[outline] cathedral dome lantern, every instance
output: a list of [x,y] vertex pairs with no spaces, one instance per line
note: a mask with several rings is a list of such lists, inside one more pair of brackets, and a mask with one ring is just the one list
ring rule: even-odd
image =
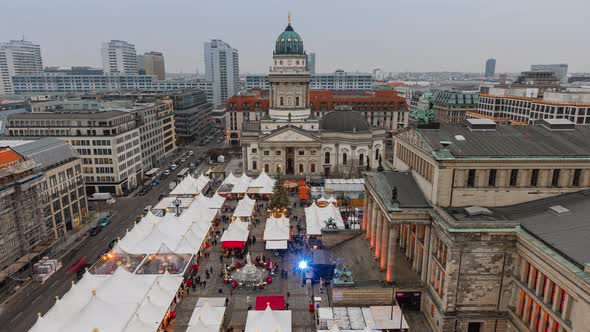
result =
[[279,35],[276,41],[275,50],[275,55],[304,55],[303,41],[297,32],[296,33],[291,25],[290,18],[289,16],[289,22],[287,26],[283,32]]

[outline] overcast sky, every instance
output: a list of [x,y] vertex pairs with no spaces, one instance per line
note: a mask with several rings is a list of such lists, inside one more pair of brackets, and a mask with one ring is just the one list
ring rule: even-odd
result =
[[100,43],[112,39],[121,39],[135,44],[138,53],[154,50],[164,52],[167,72],[203,72],[203,41],[215,38],[222,39],[239,50],[241,72],[267,72],[275,40],[286,25],[288,11],[292,11],[294,29],[303,37],[305,50],[317,53],[317,72],[328,72],[339,68],[349,71],[370,71],[375,68],[391,71],[461,71],[482,72],[486,57],[497,58],[496,72],[515,72],[528,69],[531,63],[568,63],[571,71],[590,71],[590,0],[279,0],[0,0],[0,41],[25,38],[41,45],[45,66],[87,65],[101,67]]

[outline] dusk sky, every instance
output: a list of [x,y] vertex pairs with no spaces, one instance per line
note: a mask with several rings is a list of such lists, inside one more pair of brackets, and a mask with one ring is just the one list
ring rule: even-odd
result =
[[483,72],[485,59],[494,56],[497,60],[496,72],[516,72],[528,69],[531,63],[569,63],[569,72],[590,71],[590,0],[369,0],[361,1],[339,0],[264,0],[242,1],[225,0],[209,1],[186,0],[1,0],[0,41],[24,38],[41,45],[44,66],[86,65],[101,67],[100,44],[113,38],[135,43],[138,53],[154,50],[164,52],[167,72],[203,72],[203,42],[216,37],[239,49],[241,73],[268,71],[275,40],[287,24],[288,11],[292,11],[294,28],[303,38],[306,51],[317,53],[317,72],[328,72],[339,68],[349,71],[370,71],[375,68],[391,71],[460,71]]

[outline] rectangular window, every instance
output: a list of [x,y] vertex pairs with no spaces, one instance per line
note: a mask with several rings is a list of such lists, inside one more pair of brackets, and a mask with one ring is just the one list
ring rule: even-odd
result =
[[266,150],[263,152],[264,156],[269,156],[270,155],[270,151],[268,150]]
[[253,170],[257,170],[257,161],[252,161],[252,168]]
[[560,170],[558,169],[557,169],[553,170],[551,185],[553,187],[557,187],[559,184]]
[[515,186],[517,185],[518,173],[518,169],[512,169],[510,175],[510,180],[509,185],[511,186]]
[[475,175],[476,173],[474,169],[470,169],[468,172],[467,185],[467,187],[474,187],[475,185]]
[[572,179],[572,186],[576,186],[574,187],[580,186],[581,170],[582,169],[575,169],[574,172]]
[[488,182],[488,186],[493,187],[496,185],[496,180],[497,170],[495,169],[491,169],[489,172]]
[[299,150],[298,153],[298,155],[303,156],[305,155],[305,151],[303,150]]
[[533,169],[531,175],[530,182],[530,186],[532,187],[536,187],[538,182],[539,173],[539,169]]
[[281,150],[277,150],[276,152],[275,150],[275,155],[280,156],[281,154]]

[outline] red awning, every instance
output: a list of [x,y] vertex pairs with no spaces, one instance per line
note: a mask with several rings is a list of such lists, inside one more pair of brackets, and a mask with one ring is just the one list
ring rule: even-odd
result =
[[283,296],[260,296],[256,297],[256,304],[255,309],[258,310],[265,310],[267,306],[267,304],[270,304],[270,308],[273,310],[284,310],[285,305]]
[[225,241],[223,242],[222,243],[222,248],[225,249],[242,249],[244,246],[245,241]]

